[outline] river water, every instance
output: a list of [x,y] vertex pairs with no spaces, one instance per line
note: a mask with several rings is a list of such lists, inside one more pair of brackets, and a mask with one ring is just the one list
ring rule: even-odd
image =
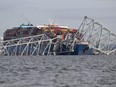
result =
[[100,56],[96,56],[90,55],[92,56],[0,56],[0,87],[116,87],[116,56],[103,56],[105,55]]

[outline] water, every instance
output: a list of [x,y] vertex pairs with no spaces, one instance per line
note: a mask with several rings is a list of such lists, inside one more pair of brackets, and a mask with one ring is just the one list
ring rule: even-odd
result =
[[114,56],[107,56],[101,55],[103,56],[47,56],[40,56],[42,57],[34,56],[6,56],[8,57],[1,56],[0,59],[0,87],[116,87],[116,57]]

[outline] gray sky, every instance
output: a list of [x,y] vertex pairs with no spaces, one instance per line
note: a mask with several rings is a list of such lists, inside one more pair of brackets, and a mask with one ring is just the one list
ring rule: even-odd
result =
[[29,22],[35,25],[40,25],[44,24],[49,23],[48,20],[50,19],[54,20],[57,24],[61,25],[65,25],[71,27],[78,28],[85,15],[94,19],[113,32],[116,33],[116,0],[0,0],[0,36],[2,36],[4,31],[7,29],[18,26],[23,23],[27,23]]

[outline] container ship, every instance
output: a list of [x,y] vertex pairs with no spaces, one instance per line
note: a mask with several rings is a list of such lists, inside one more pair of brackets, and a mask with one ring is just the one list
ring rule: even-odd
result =
[[[35,37],[39,40],[37,41],[41,41],[40,39],[43,38],[41,36],[41,35],[45,35],[47,38],[43,40],[39,45],[43,47],[36,47],[38,44],[36,43],[29,44],[29,46],[25,49],[28,49],[28,53],[26,50],[23,54],[24,55],[32,55],[32,51],[33,53],[33,55],[49,55],[47,54],[52,55],[76,55],[87,54],[89,53],[90,55],[90,52],[87,53],[86,51],[90,48],[89,47],[87,43],[81,43],[80,44],[79,39],[81,39],[81,35],[77,37],[76,41],[74,42],[73,42],[74,40],[75,34],[78,33],[78,29],[73,29],[66,26],[60,26],[52,24],[45,25],[41,26],[34,26],[31,24],[26,24],[28,25],[23,24],[18,27],[15,27],[11,29],[7,29],[4,33],[3,39],[4,43],[3,42],[4,47],[6,44],[7,46],[10,44],[4,42],[6,41],[10,41],[15,40],[9,45],[13,45],[9,47],[7,47],[7,52],[8,50],[9,55],[21,55],[21,53],[27,45],[27,42],[28,44],[29,40],[26,41],[26,39],[25,40],[25,44],[22,43],[22,45],[15,46],[15,44],[17,44],[21,38],[24,39],[22,38],[26,38],[28,39],[28,37]],[[34,52],[34,50],[35,46],[39,51],[39,54],[37,50]],[[13,54],[12,54],[12,50],[14,50],[17,52]],[[51,40],[51,43],[48,47],[49,40]],[[37,37],[35,36],[37,36],[40,35],[40,37]],[[74,49],[71,48],[74,47]],[[74,46],[73,44],[74,43]]]
[[[78,29],[76,29],[70,28],[66,26],[61,26],[54,24],[45,24],[41,26],[33,26],[33,24],[22,24],[18,27],[15,27],[11,29],[7,29],[4,33],[3,36],[3,40],[0,44],[2,44],[0,48],[2,56],[3,55],[89,55],[104,54],[108,54],[108,55],[113,52],[114,52],[115,48],[116,47],[110,48],[109,49],[109,45],[105,44],[102,40],[103,38],[105,41],[106,37],[102,38],[103,35],[102,34],[106,35],[106,34],[102,32],[98,32],[97,29],[100,30],[105,30],[109,32],[110,31],[100,26],[103,26],[96,22],[94,22],[94,20],[87,17],[85,17],[82,23]],[[89,19],[89,23],[87,23],[88,21]],[[92,26],[94,25],[94,29]],[[95,27],[96,25],[97,27],[96,29]],[[95,39],[98,38],[100,39]],[[99,28],[101,29],[98,29]],[[100,34],[102,35],[99,35]]]

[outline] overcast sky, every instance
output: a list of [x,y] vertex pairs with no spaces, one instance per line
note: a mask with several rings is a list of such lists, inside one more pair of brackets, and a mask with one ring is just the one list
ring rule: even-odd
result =
[[0,0],[0,36],[2,36],[4,31],[9,28],[20,26],[20,24],[29,22],[35,25],[40,25],[44,24],[49,23],[48,20],[51,19],[60,25],[65,25],[71,27],[78,28],[85,15],[94,19],[105,27],[112,31],[112,32],[116,33],[116,0]]

